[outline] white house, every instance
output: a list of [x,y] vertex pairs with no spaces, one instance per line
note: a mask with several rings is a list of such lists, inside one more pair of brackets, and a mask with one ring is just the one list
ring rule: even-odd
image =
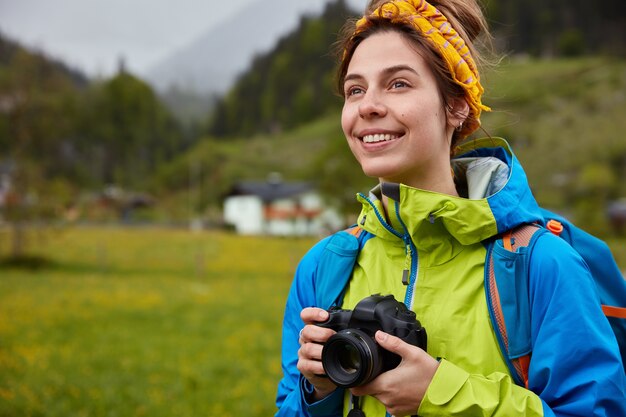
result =
[[238,234],[263,234],[284,236],[305,235],[320,235],[343,227],[343,221],[337,212],[331,208],[324,206],[322,198],[315,190],[312,184],[304,182],[284,182],[276,174],[265,181],[243,181],[235,184],[224,202],[224,222],[233,226]]

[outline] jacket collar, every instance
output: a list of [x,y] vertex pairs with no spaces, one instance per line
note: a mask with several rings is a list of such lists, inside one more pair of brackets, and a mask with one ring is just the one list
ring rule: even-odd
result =
[[[368,198],[360,194],[359,199],[364,205],[358,221],[365,229],[378,236],[395,240],[409,234],[419,250],[431,250],[444,240],[450,237],[462,245],[468,245],[484,241],[523,223],[531,223],[540,219],[537,203],[532,196],[523,171],[505,140],[497,138],[487,138],[472,141],[461,147],[452,162],[456,175],[462,177],[461,183],[467,184],[468,189],[464,194],[471,198],[458,197],[414,188],[401,184],[384,183],[373,189]],[[383,211],[382,195],[389,197],[388,212]]]

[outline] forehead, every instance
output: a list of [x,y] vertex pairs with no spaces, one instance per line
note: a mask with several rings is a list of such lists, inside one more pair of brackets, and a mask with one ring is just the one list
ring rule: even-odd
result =
[[356,48],[348,66],[347,74],[354,72],[374,72],[383,68],[398,65],[408,65],[419,73],[421,73],[428,69],[427,63],[420,52],[417,45],[399,32],[390,31],[376,33],[363,40]]

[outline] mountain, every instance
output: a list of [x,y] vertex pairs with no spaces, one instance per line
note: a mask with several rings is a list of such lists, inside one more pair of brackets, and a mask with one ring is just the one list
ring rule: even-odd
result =
[[245,73],[241,74],[227,95],[220,97],[212,114],[208,134],[223,138],[244,135],[251,135],[261,132],[276,132],[290,129],[314,119],[342,105],[334,91],[334,72],[336,65],[336,58],[332,52],[332,46],[347,18],[354,15],[354,11],[345,0],[337,0],[327,3],[324,10],[320,15],[303,17],[297,28],[280,38],[271,50],[255,56]]
[[34,68],[37,68],[37,74],[50,78],[53,76],[64,78],[70,81],[75,87],[82,88],[86,87],[89,82],[87,76],[80,71],[72,68],[63,62],[48,56],[43,51],[33,51],[29,50],[0,32],[0,69],[5,71],[15,63],[20,60],[30,60]]
[[[272,47],[275,41],[282,35],[295,28],[304,14],[318,14],[328,1],[294,0],[258,0],[210,30],[186,47],[174,53],[141,75],[160,91],[164,91],[172,86],[205,94],[221,94],[227,91],[239,74],[243,72],[254,56]],[[361,8],[365,4],[365,0],[353,0],[349,3]]]

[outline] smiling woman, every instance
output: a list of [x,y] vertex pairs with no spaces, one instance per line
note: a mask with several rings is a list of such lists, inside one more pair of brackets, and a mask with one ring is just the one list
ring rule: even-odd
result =
[[403,183],[415,187],[452,194],[456,192],[450,171],[449,152],[452,133],[468,115],[468,106],[464,100],[458,100],[453,104],[457,107],[446,111],[433,74],[426,62],[407,39],[397,32],[389,31],[373,35],[363,41],[352,57],[344,83],[345,102],[342,114],[342,127],[351,149],[366,175],[379,178],[385,182]]
[[[344,100],[341,122],[347,143],[366,175],[379,179],[379,185],[358,200],[363,204],[356,226],[317,243],[300,262],[288,297],[283,327],[282,356],[284,375],[277,394],[278,416],[509,416],[603,416],[626,415],[626,381],[616,340],[602,311],[586,264],[565,241],[545,232],[535,239],[527,275],[529,314],[532,356],[503,354],[507,339],[498,311],[499,296],[484,285],[504,265],[491,265],[488,249],[506,233],[543,220],[524,173],[508,144],[498,137],[461,141],[480,127],[480,112],[490,109],[482,103],[482,89],[473,42],[486,26],[476,0],[374,0],[361,20],[347,23],[338,77]],[[398,318],[426,329],[428,344],[415,343],[408,333],[385,327],[384,322]],[[404,306],[381,318],[377,307],[368,307],[376,294],[391,295],[414,313],[404,313]],[[511,258],[518,255],[512,247],[525,246],[521,238],[497,249]],[[339,376],[370,375],[357,384],[347,384]],[[351,315],[345,329],[336,324],[336,319]],[[338,339],[346,342],[336,349]]]

